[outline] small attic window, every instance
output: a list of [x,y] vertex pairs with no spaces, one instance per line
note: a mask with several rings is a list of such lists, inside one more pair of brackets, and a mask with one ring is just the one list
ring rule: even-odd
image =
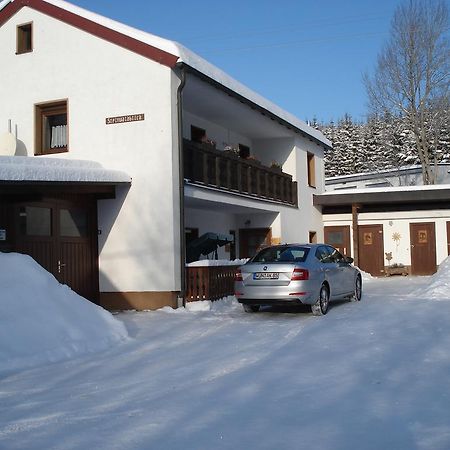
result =
[[33,51],[32,38],[32,23],[29,23],[17,26],[17,49],[16,54],[28,53]]

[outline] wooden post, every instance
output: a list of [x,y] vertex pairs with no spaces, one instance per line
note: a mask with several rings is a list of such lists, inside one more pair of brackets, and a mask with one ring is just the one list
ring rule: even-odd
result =
[[353,244],[354,262],[355,266],[359,266],[359,237],[358,220],[358,216],[359,210],[362,206],[358,204],[353,204],[352,207],[352,218],[353,240]]

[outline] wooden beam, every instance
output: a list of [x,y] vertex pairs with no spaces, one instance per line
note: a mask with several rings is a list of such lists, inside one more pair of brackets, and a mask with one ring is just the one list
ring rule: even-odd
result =
[[352,220],[353,240],[353,244],[354,264],[359,267],[359,235],[358,218],[359,210],[362,206],[358,204],[352,204]]

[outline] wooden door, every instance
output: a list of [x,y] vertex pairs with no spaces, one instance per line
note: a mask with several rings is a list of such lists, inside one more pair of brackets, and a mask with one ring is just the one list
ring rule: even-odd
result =
[[358,228],[359,250],[359,265],[360,269],[374,276],[384,276],[385,273],[384,268],[384,255],[383,232],[383,226],[378,224],[373,225],[360,225]]
[[448,255],[450,255],[450,222],[448,222],[446,223],[447,229],[447,241]]
[[410,223],[410,236],[411,258],[411,273],[414,275],[430,275],[436,273],[436,250],[435,229],[435,225],[432,221],[428,223]]
[[240,258],[250,258],[254,256],[261,248],[271,245],[271,237],[272,237],[270,228],[251,228],[247,229],[239,229],[239,238]]
[[98,264],[96,206],[95,200],[91,202],[71,202],[54,200],[42,202],[27,202],[16,205],[16,250],[21,253],[27,254],[34,258],[38,263],[55,276],[60,282],[69,286],[76,292],[92,301],[98,301]]
[[334,247],[341,253],[346,256],[351,256],[350,237],[350,226],[325,226],[324,229],[324,237],[325,243],[330,245]]

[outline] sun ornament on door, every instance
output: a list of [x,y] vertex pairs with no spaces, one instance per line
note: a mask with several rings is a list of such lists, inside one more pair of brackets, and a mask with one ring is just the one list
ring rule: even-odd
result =
[[366,245],[372,245],[373,243],[373,236],[371,232],[365,232],[363,236],[363,244]]
[[424,244],[428,243],[428,237],[427,230],[419,230],[418,233],[418,243],[420,244]]

